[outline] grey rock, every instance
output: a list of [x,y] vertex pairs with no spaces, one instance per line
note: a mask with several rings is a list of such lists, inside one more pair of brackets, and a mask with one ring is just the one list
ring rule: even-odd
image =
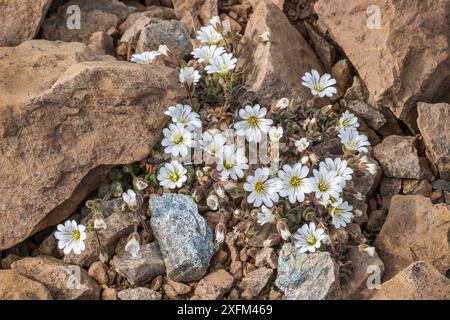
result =
[[275,284],[279,289],[285,293],[286,299],[291,300],[315,300],[334,299],[339,298],[339,277],[338,268],[328,252],[317,252],[308,254],[299,252],[292,244],[284,244],[279,254],[278,267],[278,272]]
[[450,181],[448,181],[441,179],[435,180],[432,184],[433,189],[440,189],[445,191],[450,192]]
[[161,293],[155,291],[147,288],[141,287],[136,288],[128,289],[118,292],[118,296],[120,300],[160,300],[161,298]]
[[345,108],[356,115],[358,117],[364,120],[372,129],[377,130],[384,126],[387,122],[383,114],[379,111],[365,102],[356,100],[352,100],[345,103]]
[[213,254],[213,237],[212,232],[203,217],[198,214],[197,205],[191,197],[179,194],[164,194],[161,196],[152,196],[150,199],[150,206],[152,211],[151,222],[151,226],[160,248],[165,263],[167,275],[173,280],[181,282],[186,282],[200,279],[206,272]]
[[313,45],[314,49],[327,71],[330,71],[332,67],[336,60],[336,51],[335,47],[328,42],[322,35],[313,28],[310,24],[306,22],[305,24],[308,35]]

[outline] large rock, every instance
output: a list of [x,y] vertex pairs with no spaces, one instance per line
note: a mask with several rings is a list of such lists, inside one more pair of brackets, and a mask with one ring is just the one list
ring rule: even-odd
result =
[[420,102],[418,105],[418,126],[423,138],[426,148],[437,167],[441,178],[446,180],[450,180],[450,105],[446,103],[431,104]]
[[377,300],[450,300],[450,280],[440,273],[431,265],[421,260],[410,265],[390,280],[382,284],[379,290],[376,291],[372,299]]
[[388,216],[381,230],[376,239],[375,244],[386,268],[385,278],[389,279],[401,270],[413,262],[419,260],[423,260],[432,265],[444,275],[450,268],[450,244],[448,238],[448,234],[450,226],[450,211],[445,204],[439,204],[433,205],[430,199],[416,195],[397,195],[392,198]]
[[[450,87],[450,63],[448,29],[448,17],[450,10],[447,0],[366,0],[354,1],[340,0],[334,1],[320,0],[315,3],[315,10],[333,38],[345,52],[365,83],[370,94],[369,103],[373,105],[379,103],[389,107],[395,115],[413,125],[414,111],[410,112],[417,101],[437,101],[445,97]],[[380,29],[376,29],[377,17],[380,22]]]
[[339,298],[339,274],[338,267],[328,252],[317,252],[308,254],[299,252],[292,244],[284,244],[279,254],[278,267],[278,272],[275,284],[279,289],[285,293],[286,299],[291,300],[315,300],[334,299]]
[[[310,90],[301,85],[300,77],[313,69],[322,70],[321,66],[313,51],[308,43],[289,21],[282,11],[271,0],[261,0],[248,22],[244,36],[247,38],[247,43],[238,62],[238,69],[244,70],[245,78],[245,85],[258,94],[263,104],[270,105],[273,101],[285,97],[294,98],[300,102],[304,102],[312,97]],[[270,41],[265,43],[254,41],[262,32],[270,32]]]
[[52,1],[50,0],[0,0],[0,46],[15,46],[27,40],[33,39],[37,34],[49,7]]
[[175,12],[175,13],[178,18],[183,24],[190,34],[191,38],[196,38],[196,32],[203,26],[208,24],[210,19],[215,16],[218,16],[218,0],[172,0]]
[[87,300],[98,299],[100,295],[100,287],[95,280],[89,277],[86,271],[78,266],[66,264],[59,260],[51,257],[39,256],[25,258],[15,262],[12,265],[12,269],[19,274],[33,280],[44,284],[49,290],[54,299],[59,300]]
[[186,282],[200,279],[206,272],[213,254],[213,241],[212,232],[203,217],[199,215],[196,204],[192,198],[185,195],[168,193],[161,196],[154,195],[150,199],[150,205],[152,213],[151,220],[151,226],[161,251],[165,264],[168,277],[175,281]]
[[179,88],[177,71],[163,66],[145,66],[116,61],[110,56],[107,61],[85,62],[96,58],[86,46],[79,43],[50,42],[42,40],[26,42],[15,48],[0,48],[0,122],[0,194],[0,250],[10,247],[36,232],[59,222],[68,217],[91,190],[100,182],[111,166],[140,160],[147,156],[165,124],[160,116],[167,107],[176,102],[182,93]]
[[46,287],[42,284],[36,281],[31,280],[23,276],[22,276],[11,270],[0,270],[0,300],[53,300],[52,296]]

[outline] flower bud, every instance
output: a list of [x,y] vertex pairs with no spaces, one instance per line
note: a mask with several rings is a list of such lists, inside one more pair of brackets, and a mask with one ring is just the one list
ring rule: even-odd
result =
[[98,249],[98,254],[99,260],[103,263],[107,264],[109,260],[109,256],[107,250],[104,246],[100,246]]
[[275,246],[279,244],[281,240],[280,234],[276,233],[274,233],[270,235],[269,236],[263,243],[263,246],[266,247],[271,247]]
[[225,238],[226,231],[226,227],[225,224],[220,222],[220,223],[217,224],[215,230],[215,239],[217,243],[223,243]]
[[102,213],[100,211],[96,211],[94,214],[93,218],[94,222],[94,226],[93,224],[94,229],[98,230],[101,229],[106,229],[107,227],[105,220],[104,222],[104,217]]
[[275,112],[282,110],[288,107],[290,102],[288,98],[284,97],[277,101],[277,103],[272,107],[272,111]]
[[139,190],[143,190],[147,188],[148,186],[148,184],[143,178],[139,177],[134,177],[133,180],[133,184],[135,188]]
[[214,211],[218,210],[220,204],[219,199],[215,192],[211,192],[207,198],[206,203],[209,208]]
[[360,244],[358,247],[359,251],[366,252],[369,256],[373,257],[376,253],[375,247],[371,247],[365,244]]
[[137,232],[133,232],[128,238],[128,240],[124,250],[130,254],[132,258],[139,258],[140,256],[140,243],[139,245],[140,238],[138,233]]
[[277,230],[281,236],[284,241],[286,241],[290,238],[291,234],[285,222],[280,220],[277,224],[276,226]]
[[116,181],[111,184],[111,190],[113,194],[114,197],[120,197],[122,194],[123,193],[123,189],[122,184],[118,181]]

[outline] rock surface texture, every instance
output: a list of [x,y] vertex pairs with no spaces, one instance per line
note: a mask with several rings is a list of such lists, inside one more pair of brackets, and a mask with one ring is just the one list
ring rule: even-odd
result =
[[0,270],[0,300],[53,300],[53,299],[50,293],[44,285],[36,281],[34,281],[18,274],[11,270]]

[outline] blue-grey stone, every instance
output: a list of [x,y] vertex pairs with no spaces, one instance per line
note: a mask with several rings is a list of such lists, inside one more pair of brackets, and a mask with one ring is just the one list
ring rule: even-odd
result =
[[214,252],[213,245],[213,235],[211,230],[202,216],[198,214],[197,206],[193,199],[189,196],[178,194],[167,193],[160,196],[155,195],[150,198],[150,206],[152,211],[151,224],[155,237],[158,242],[165,263],[167,275],[173,280],[181,282],[186,282],[201,279],[205,274],[209,266],[210,260]]

